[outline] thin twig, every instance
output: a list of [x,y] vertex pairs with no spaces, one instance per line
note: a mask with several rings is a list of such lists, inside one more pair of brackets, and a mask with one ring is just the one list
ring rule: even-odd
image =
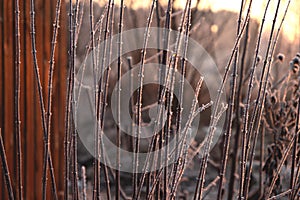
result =
[[15,111],[14,115],[15,125],[15,134],[17,150],[16,162],[17,168],[17,174],[16,178],[17,184],[17,195],[19,200],[23,200],[23,190],[22,169],[22,156],[21,131],[20,126],[21,122],[20,115],[20,62],[20,52],[21,54],[20,45],[20,15],[19,0],[15,0],[15,39],[16,43],[15,48],[15,53],[16,57],[15,64],[15,90],[14,103]]
[[6,186],[8,194],[8,196],[9,200],[14,200],[13,188],[12,187],[10,175],[8,166],[7,161],[5,150],[4,144],[3,142],[1,128],[0,129],[0,153],[2,165],[3,170],[4,174],[5,182],[6,182]]
[[[152,3],[147,21],[147,25],[146,25],[143,44],[143,48],[141,52],[141,63],[140,63],[138,79],[139,79],[138,86],[139,86],[137,100],[137,105],[138,103],[137,110],[137,133],[135,136],[135,152],[136,156],[134,158],[134,182],[133,195],[133,199],[138,199],[139,195],[139,191],[137,190],[138,182],[138,176],[137,176],[139,165],[138,155],[139,151],[139,142],[141,131],[141,124],[142,120],[141,116],[142,100],[143,85],[144,77],[144,67],[146,55],[146,50],[148,43],[148,39],[149,35],[150,27],[152,21],[156,0],[153,0]],[[142,184],[140,182],[140,189]]]
[[121,128],[120,130],[121,122],[121,112],[120,108],[121,100],[121,78],[122,62],[121,58],[122,52],[122,39],[123,19],[123,14],[124,2],[125,1],[121,0],[120,7],[120,12],[118,36],[118,76],[117,74],[118,82],[118,93],[117,102],[118,100],[117,107],[117,111],[118,115],[117,118],[117,148],[117,156],[116,161],[117,165],[116,176],[116,200],[119,200],[120,198],[120,149],[118,148],[121,148]]
[[[235,101],[237,78],[238,66],[237,68],[239,55],[238,53],[239,49],[238,46],[235,52],[235,55],[233,63],[232,77],[230,87],[229,107],[228,111],[228,115],[226,131],[224,134],[224,145],[223,149],[222,162],[221,169],[219,175],[220,179],[219,183],[217,199],[220,200],[222,199],[223,182],[226,171],[228,156],[232,131],[233,115],[235,103]],[[237,36],[239,35],[241,27],[242,15],[243,12],[244,0],[242,0],[241,3],[237,27]]]
[[[47,134],[47,128],[46,115],[44,103],[42,87],[39,71],[39,70],[36,51],[35,22],[35,0],[31,0],[30,3],[30,28],[31,40],[33,63],[34,70],[35,74],[35,78],[37,83],[37,87],[39,99],[40,104],[39,102],[41,113],[42,127],[44,138],[44,142],[46,142]],[[53,170],[52,163],[51,153],[49,153],[48,162],[49,162],[51,179],[52,183],[52,185],[55,185],[55,179]],[[42,198],[45,199],[46,197],[46,181],[47,181],[44,175],[43,174],[42,185],[43,185],[42,190]],[[55,192],[55,190],[52,191]]]
[[[54,66],[55,60],[54,62],[55,49],[57,41],[57,39],[59,24],[60,16],[61,0],[57,0],[56,6],[56,10],[55,21],[53,27],[54,27],[53,32],[51,44],[51,49],[49,65],[49,69],[48,88],[48,95],[47,116],[47,132],[44,145],[44,151],[45,157],[44,155],[43,173],[43,177],[46,181],[47,180],[48,162],[50,151],[50,132],[51,128],[52,104],[52,98],[53,80]],[[52,190],[54,194],[54,198],[57,199],[57,197],[56,186],[54,182],[52,182]],[[53,166],[49,166],[51,167],[53,168]],[[54,171],[53,169],[51,170]]]
[[242,141],[242,145],[240,171],[240,176],[239,193],[239,197],[242,198],[244,187],[244,178],[246,170],[246,153],[247,149],[246,149],[248,134],[248,125],[249,113],[251,97],[255,75],[255,71],[257,66],[257,60],[260,48],[262,35],[265,22],[266,15],[269,7],[270,1],[271,0],[268,0],[267,4],[265,8],[261,23],[255,51],[255,54],[252,66],[250,70],[250,78],[248,86],[247,94],[247,98],[245,106],[245,109],[243,117]]

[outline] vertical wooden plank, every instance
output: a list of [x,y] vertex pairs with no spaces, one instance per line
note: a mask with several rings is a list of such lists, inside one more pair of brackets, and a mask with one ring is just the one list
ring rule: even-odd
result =
[[[41,191],[43,159],[43,137],[41,115],[33,65],[30,30],[30,0],[20,0],[21,19],[20,23],[21,35],[21,116],[23,158],[23,165],[24,195],[25,199],[40,199],[42,195]],[[12,183],[15,189],[15,167],[14,128],[14,120],[13,116],[14,110],[14,66],[14,12],[13,1],[0,1],[0,62],[0,105],[1,109],[0,120],[0,126],[3,132],[9,167],[12,177]],[[56,48],[53,96],[52,139],[52,153],[55,170],[58,191],[62,194],[63,186],[63,165],[64,156],[63,152],[64,124],[64,113],[67,67],[67,25],[65,4],[62,0],[61,24],[62,28],[59,30],[58,43]],[[46,0],[36,0],[36,39],[38,63],[42,79],[44,100],[46,105],[49,60],[53,27],[52,26],[55,14],[55,9],[56,1]],[[6,190],[2,178],[0,181],[0,199],[7,199]],[[50,178],[48,184],[50,187]]]
[[22,174],[23,198],[26,198],[27,193],[26,189],[26,185],[27,186],[25,181],[28,176],[27,177],[26,168],[26,160],[27,162],[26,155],[27,144],[26,141],[26,128],[27,124],[26,121],[27,119],[25,114],[26,112],[26,106],[25,102],[26,98],[25,83],[25,71],[24,58],[25,58],[24,54],[26,54],[24,47],[24,37],[25,39],[24,32],[25,26],[24,19],[25,9],[23,8],[25,3],[21,0],[19,1],[19,5],[20,13],[19,15],[20,45],[20,120],[21,122],[20,127],[21,137],[21,141],[22,161],[21,159],[22,165]]
[[[55,139],[59,136],[58,127],[58,121],[57,114],[55,110],[57,106],[55,101],[57,96],[55,92],[56,88],[55,79],[56,75],[56,71],[59,70],[57,63],[58,63],[57,56],[58,49],[58,45],[56,45],[54,59],[54,72],[53,89],[52,94],[53,92],[52,99],[52,108],[51,129],[51,150],[53,161],[54,170],[55,174],[57,190],[59,196],[60,191],[60,187],[59,182],[60,182],[59,175],[61,172],[59,168],[59,162],[60,162],[58,153],[59,145],[59,140]],[[55,22],[56,2],[58,1],[50,1],[50,11],[49,16],[50,24],[54,24]],[[49,40],[52,40],[53,34],[53,26],[50,26],[51,34],[51,39]],[[58,38],[60,34],[61,34],[60,29],[58,29]]]
[[[3,112],[5,113],[4,122],[4,140],[7,156],[9,169],[10,171],[12,182],[13,187],[15,188],[15,176],[14,149],[14,128],[13,130],[14,125],[13,120],[14,122],[13,115],[14,110],[13,101],[14,103],[13,92],[14,79],[13,77],[14,71],[14,67],[13,57],[14,59],[13,50],[13,43],[14,45],[13,37],[14,39],[13,30],[13,1],[4,1],[4,19],[3,17],[4,23],[4,59],[4,81],[5,85],[4,92],[4,101]],[[14,188],[14,193],[16,192]]]
[[53,139],[54,145],[52,151],[55,152],[55,159],[57,163],[55,166],[57,167],[56,171],[56,175],[58,182],[58,188],[59,194],[61,198],[63,197],[64,181],[63,183],[64,173],[64,142],[63,144],[64,136],[64,121],[66,94],[66,89],[67,67],[67,25],[67,13],[66,8],[65,1],[62,1],[61,10],[60,24],[60,28],[57,40],[57,46],[55,58],[56,61],[54,75],[54,83],[53,81],[54,86],[53,93],[54,91],[53,104],[53,120],[54,127],[53,125],[54,135]]
[[[1,1],[0,4],[0,28],[1,26],[0,33],[0,105],[1,111],[4,107],[4,41],[4,1]],[[4,177],[2,173],[2,170],[0,170],[0,178],[1,176],[0,183],[0,191],[1,193],[0,198],[3,199],[4,199],[5,190]],[[0,113],[0,127],[2,128],[3,131],[4,124],[4,113],[2,110]],[[4,131],[1,132],[3,133],[2,137],[4,138]]]
[[[43,0],[43,6],[42,10],[43,16],[43,81],[42,79],[43,83],[44,92],[43,90],[45,106],[45,110],[47,113],[48,97],[48,81],[49,67],[49,63],[51,47],[51,38],[53,30],[52,29],[53,20],[51,18],[51,13],[50,15],[51,9],[50,10],[51,4],[51,0],[47,0]],[[48,177],[49,177],[47,185],[47,190],[48,198],[52,197],[51,190],[51,184],[50,173],[48,173]],[[53,130],[51,125],[50,135],[50,139],[52,138]],[[52,157],[54,168],[55,171],[55,164],[54,166],[55,161],[55,157]],[[53,152],[50,153],[53,155]],[[54,3],[55,1],[52,0]]]
[[[36,146],[35,148],[37,149],[36,154],[36,164],[35,162],[36,168],[35,174],[36,180],[36,192],[37,190],[36,198],[39,199],[42,197],[42,182],[43,160],[43,134],[42,125],[40,105],[36,84],[37,83],[35,80],[35,102],[36,100],[35,112],[37,117],[35,126],[36,126],[35,138],[36,140]],[[43,78],[44,62],[43,63],[44,58],[43,47],[44,47],[43,26],[43,14],[44,16],[43,9],[43,0],[37,0],[36,3],[35,7],[36,15],[35,22],[36,20],[36,36],[37,52],[38,64],[40,72],[40,77]],[[42,85],[43,87],[43,80],[41,80]],[[45,88],[43,88],[44,92]]]
[[[22,30],[24,43],[23,44],[23,64],[25,85],[24,90],[24,102],[25,106],[24,110],[26,127],[25,126],[24,137],[26,150],[24,152],[25,167],[26,173],[24,180],[25,182],[24,187],[25,185],[24,191],[26,194],[26,199],[35,199],[36,189],[34,189],[36,185],[35,182],[35,149],[34,136],[36,133],[34,116],[37,114],[34,111],[35,104],[34,95],[35,88],[34,81],[34,75],[32,59],[31,53],[30,22],[30,0],[23,0],[24,4],[23,3],[24,14],[23,12],[24,18],[24,29]],[[30,192],[34,190],[35,192]]]

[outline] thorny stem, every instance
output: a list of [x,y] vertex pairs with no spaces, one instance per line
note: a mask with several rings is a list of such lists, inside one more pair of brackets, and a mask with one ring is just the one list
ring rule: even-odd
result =
[[[96,121],[97,127],[95,127],[95,131],[94,135],[95,140],[94,143],[94,150],[95,154],[94,161],[93,166],[94,164],[94,171],[93,190],[93,199],[100,199],[100,190],[99,185],[100,187],[100,168],[100,154],[99,149],[98,130],[97,132],[98,126],[98,118]],[[90,27],[90,37],[91,43],[92,59],[93,79],[94,98],[95,102],[97,102],[96,94],[97,90],[97,78],[96,73],[97,75],[96,68],[96,57],[95,52],[94,25],[93,3],[93,0],[90,0],[89,5],[90,11],[89,9],[89,13],[90,19],[89,17]]]
[[[182,111],[183,111],[182,106],[183,108],[184,79],[186,71],[186,62],[185,58],[187,53],[188,45],[188,40],[190,27],[191,11],[191,2],[192,1],[188,0],[185,5],[184,12],[182,16],[180,29],[179,32],[180,34],[183,30],[185,24],[185,41],[184,46],[183,55],[181,59],[181,76],[180,80],[179,97],[179,104],[177,108],[176,128],[176,132],[177,134],[175,135],[176,139],[176,143],[178,144],[180,135],[181,135]],[[175,193],[173,188],[175,188],[175,184],[179,162],[181,155],[181,153],[178,148],[178,145],[176,145],[175,156],[175,158],[178,158],[175,164],[174,163],[173,176],[173,181],[171,187],[171,195],[170,197],[171,199],[175,197]],[[186,21],[185,19],[185,15],[187,15]],[[180,36],[179,34],[178,38],[180,41]]]
[[[174,76],[174,71],[176,68],[177,56],[179,48],[179,44],[181,36],[180,33],[183,29],[184,17],[183,15],[180,31],[176,39],[175,46],[175,53],[173,54],[169,63],[169,68],[168,66],[167,72],[164,77],[160,77],[164,79],[165,87],[163,87],[161,93],[159,93],[159,105],[162,105],[163,99],[163,98],[166,94],[166,89],[171,87],[171,91],[169,92],[173,93],[172,88],[173,87],[168,84],[174,84],[173,80],[172,82],[173,77],[170,82],[169,80],[171,75],[170,72],[172,66],[173,71],[172,72],[172,77]],[[157,138],[162,136],[162,134],[158,135],[158,131],[159,123],[161,120],[162,110],[162,106],[158,106],[158,114],[157,118],[155,122],[154,133],[153,132],[154,137],[152,139],[147,152],[151,151],[158,140],[159,139]],[[140,180],[140,185],[138,190],[138,194],[139,194],[145,178],[145,173],[143,173]],[[150,161],[149,154],[148,154],[146,158],[146,159],[143,171],[145,171],[148,169],[149,159]],[[158,185],[156,190],[157,192],[160,190]],[[157,153],[159,154],[158,156],[160,156],[160,154],[161,153]],[[160,161],[160,157],[159,158],[159,163]],[[161,145],[160,148],[162,148]],[[156,184],[159,185],[159,184],[160,183]],[[155,197],[158,198],[160,197]]]
[[[99,138],[100,151],[102,154],[104,165],[104,175],[106,186],[106,191],[107,199],[109,200],[111,199],[110,194],[110,187],[108,173],[108,168],[106,165],[106,153],[104,147],[103,149],[104,145],[102,138],[102,136],[104,128],[104,122],[107,103],[108,86],[109,82],[110,73],[111,67],[110,69],[112,43],[111,38],[113,33],[114,13],[114,0],[111,0],[111,2],[109,2],[110,12],[107,13],[106,24],[104,38],[104,42],[106,45],[106,39],[108,39],[107,51],[106,49],[103,51],[102,58],[101,72],[105,73],[104,72],[107,65],[107,68],[104,81],[102,78],[102,73],[99,75],[101,75],[101,79],[99,80],[98,93],[97,112],[98,120],[100,119],[99,126],[97,130],[97,134]],[[99,171],[100,174],[100,167],[98,167]],[[102,84],[104,88],[102,91]],[[106,62],[107,57],[108,57],[108,61]],[[99,130],[101,130],[100,134]]]
[[[288,2],[285,13],[283,17],[279,26],[273,42],[273,45],[271,45],[272,41],[272,38],[275,26],[279,8],[280,4],[280,0],[279,0],[277,6],[273,22],[270,36],[269,40],[269,44],[270,48],[272,46],[269,57],[268,56],[269,52],[268,50],[265,58],[263,70],[264,70],[266,64],[267,65],[268,64],[266,72],[266,77],[263,83],[262,81],[264,76],[263,75],[265,72],[262,73],[260,86],[258,96],[256,100],[255,111],[253,117],[256,117],[256,110],[258,111],[257,122],[257,127],[259,127],[261,122],[262,112],[263,112],[267,86],[270,70],[272,62],[272,58],[275,50],[276,44],[278,40],[280,31],[290,4],[290,1]],[[254,136],[254,140],[252,153],[250,157],[250,166],[248,172],[246,176],[244,190],[245,188],[245,198],[247,199],[248,195],[250,180],[250,176],[252,172],[252,168],[254,156],[255,148],[257,137],[257,128],[254,127],[255,123],[254,122],[255,118],[253,118],[250,123],[249,137],[250,137],[247,142],[248,142],[248,147],[249,149],[250,140],[253,130]],[[263,86],[262,94],[262,98],[261,100],[259,99],[261,92],[261,86]],[[246,150],[246,159],[248,154]]]
[[[163,51],[161,66],[159,67],[160,75],[160,81],[163,81],[160,84],[158,96],[160,97],[160,95],[166,83],[164,82],[166,74],[166,70],[165,70],[164,66],[166,66],[168,62],[168,51],[167,51],[169,44],[170,31],[171,23],[171,19],[173,4],[173,0],[168,0],[168,3],[165,16],[165,23],[162,40],[163,44]],[[160,132],[158,141],[160,150],[163,146],[164,140],[166,136],[165,135],[165,131],[168,131],[163,128],[162,128]],[[164,189],[160,189],[161,184],[160,183],[161,180],[157,180],[160,182],[157,185],[157,192],[162,191],[163,195],[164,195],[166,184],[167,184],[164,179],[163,185]],[[158,166],[162,166],[162,162],[163,157],[159,151],[158,156]],[[160,102],[161,104],[162,99],[158,99],[158,102],[161,106]],[[163,122],[163,118],[161,118],[161,125]],[[159,198],[159,194],[158,192],[157,198]],[[163,171],[166,173],[167,171],[168,170]],[[165,96],[162,97],[165,98]],[[164,198],[164,196],[161,197]]]
[[116,199],[119,200],[120,198],[120,148],[119,150],[121,143],[121,128],[120,130],[121,122],[121,112],[120,108],[121,98],[121,76],[122,62],[121,58],[122,52],[122,34],[123,22],[123,18],[124,2],[125,1],[121,0],[120,9],[119,27],[118,48],[118,78],[118,97],[117,102],[118,100],[117,107],[118,105],[117,110],[118,115],[117,117],[118,121],[117,122],[117,148],[118,146],[117,154],[117,158],[116,183]]
[[[77,14],[78,18],[77,16],[76,18],[78,22],[76,25],[77,26],[76,31],[75,40],[75,44],[77,44],[79,36],[80,31],[81,29],[83,17],[84,14],[85,0],[83,1],[79,1],[82,2],[78,4],[77,11],[79,8],[80,12],[79,10]],[[80,7],[78,6],[81,5]],[[79,12],[79,16],[78,14]]]
[[[48,92],[47,119],[47,132],[45,140],[44,148],[45,150],[44,154],[45,154],[44,158],[43,171],[44,180],[47,180],[47,175],[48,167],[47,160],[49,159],[50,149],[50,132],[51,128],[52,104],[52,99],[53,79],[54,66],[55,60],[54,62],[55,49],[56,45],[59,26],[60,11],[61,5],[61,0],[57,0],[56,9],[55,21],[53,27],[54,27],[53,32],[53,34],[51,44],[51,49],[49,65],[49,69],[48,88]],[[52,182],[52,187],[54,190],[54,198],[57,199],[56,185]]]
[[[178,179],[176,176],[177,173],[173,175],[173,181],[171,191],[171,199],[175,199],[175,193],[177,189],[179,182],[180,179],[183,174],[184,170],[184,163],[186,158],[186,154],[185,154],[182,156],[181,156],[183,149],[183,147],[187,146],[186,139],[188,132],[191,128],[192,120],[193,122],[195,112],[196,110],[196,106],[198,103],[198,98],[203,81],[203,77],[201,77],[198,82],[197,85],[195,94],[192,105],[189,115],[188,120],[183,130],[182,140],[180,139],[176,145],[178,145],[180,149],[179,150],[179,156],[180,156],[177,161],[177,168],[182,162],[182,167],[179,173]],[[186,148],[184,154],[187,150]]]
[[[37,83],[37,87],[40,105],[42,124],[43,133],[44,137],[44,141],[46,144],[47,132],[47,128],[46,115],[43,97],[42,87],[41,82],[38,65],[36,52],[35,23],[35,0],[31,0],[30,3],[30,24],[31,44],[32,48],[33,64],[35,74],[35,78]],[[50,172],[52,184],[52,190],[54,193],[55,198],[56,196],[55,179],[54,175],[53,168],[52,160],[50,151],[49,150],[48,163],[50,167]],[[46,197],[46,181],[45,176],[42,177],[44,177],[42,181],[43,186],[42,191],[43,199],[47,198]]]
[[218,115],[218,107],[220,104],[221,97],[224,89],[225,83],[227,79],[230,68],[230,66],[232,63],[235,53],[236,49],[240,42],[243,33],[249,21],[250,16],[250,12],[252,4],[252,0],[251,0],[249,4],[245,21],[243,24],[240,32],[236,39],[235,43],[233,48],[227,65],[225,68],[225,72],[220,88],[219,88],[215,103],[216,107],[215,109],[214,107],[213,113],[211,116],[211,124],[209,128],[208,139],[206,143],[205,142],[204,153],[203,158],[200,167],[199,178],[197,182],[197,184],[199,188],[199,194],[195,194],[194,198],[196,199],[198,195],[198,199],[201,199],[202,197],[203,188],[204,184],[204,179],[206,171],[208,157],[211,144],[211,140],[213,137],[217,124],[216,116]]
[[138,91],[137,102],[137,132],[135,136],[135,154],[136,154],[134,158],[134,172],[133,170],[134,176],[134,177],[133,199],[138,199],[138,197],[139,193],[137,189],[138,183],[138,176],[137,176],[139,165],[138,155],[139,149],[139,142],[141,131],[141,127],[142,117],[141,119],[142,99],[143,85],[144,77],[144,67],[146,55],[146,49],[148,44],[148,40],[151,22],[153,17],[154,9],[157,0],[153,0],[152,3],[148,19],[147,20],[147,24],[145,29],[143,45],[143,48],[141,52],[141,62],[140,64],[138,77],[139,81],[138,85],[139,85]]
[[264,13],[262,20],[258,37],[256,47],[255,54],[250,74],[250,78],[248,86],[247,94],[247,98],[245,106],[245,109],[243,117],[242,141],[241,161],[240,168],[240,180],[239,191],[239,195],[241,198],[244,188],[244,178],[246,167],[246,146],[248,130],[247,130],[249,114],[250,105],[252,89],[253,89],[253,83],[255,74],[255,70],[257,66],[257,60],[260,48],[262,34],[265,21],[265,19],[270,2],[270,0],[268,0]]
[[22,169],[22,165],[21,136],[20,123],[21,125],[20,112],[20,52],[21,54],[20,45],[20,17],[19,0],[15,0],[15,39],[16,43],[15,48],[15,57],[16,55],[15,62],[15,93],[14,100],[15,114],[14,118],[15,122],[15,134],[17,150],[17,159],[16,163],[17,167],[17,177],[16,175],[17,183],[17,195],[19,200],[23,200],[23,190]]
[[72,93],[71,102],[72,102],[71,106],[71,110],[72,116],[71,114],[72,130],[72,135],[71,139],[73,152],[72,157],[73,157],[72,162],[73,160],[72,166],[73,170],[72,172],[73,176],[72,179],[73,191],[72,191],[74,200],[75,199],[79,199],[78,178],[77,154],[77,113],[76,109],[77,105],[77,102],[75,98],[75,69],[76,47],[77,49],[76,36],[77,30],[76,30],[78,26],[78,16],[79,0],[76,0],[76,2],[74,8],[74,15],[73,13],[74,18],[72,26],[73,31],[72,32],[72,51],[71,49],[72,55],[72,74],[71,72],[72,80]]
[[[225,133],[224,134],[225,139],[224,140],[223,155],[221,169],[219,175],[220,178],[219,183],[217,199],[220,200],[222,199],[223,182],[226,170],[227,165],[228,155],[232,130],[233,115],[235,103],[235,98],[237,79],[237,73],[238,69],[237,68],[239,55],[238,54],[239,49],[237,46],[233,63],[232,80],[231,79],[230,90],[229,107],[228,111],[227,128]],[[241,3],[238,21],[237,28],[237,36],[239,35],[241,26],[242,17],[244,2],[244,0],[242,0]],[[249,24],[249,22],[248,21],[247,28]]]
[[[73,34],[74,29],[73,18],[74,13],[73,12],[73,7],[72,0],[70,0],[69,3],[69,15],[69,40],[70,38],[68,49],[68,66],[69,64],[68,81],[67,91],[66,104],[65,125],[65,137],[64,141],[65,145],[64,149],[65,157],[65,189],[64,196],[65,200],[67,200],[69,195],[70,168],[69,170],[69,168],[71,163],[70,155],[71,157],[71,145],[73,135],[71,135],[71,131],[75,131],[73,126],[72,119],[72,106],[74,85],[75,61],[75,50],[74,41],[74,37],[72,37],[76,34]],[[77,152],[73,152],[74,155]]]
[[[244,69],[245,65],[246,53],[248,48],[250,23],[250,21],[247,25],[246,30],[243,51],[241,60],[239,78],[239,83],[237,87],[236,101],[235,105],[236,109],[235,115],[236,127],[234,143],[232,159],[231,160],[231,168],[229,182],[228,191],[232,191],[234,190],[235,180],[236,169],[237,167],[238,153],[240,142],[240,138],[241,124],[242,120],[240,119],[241,111],[240,102],[242,102],[242,91],[244,75],[245,71]],[[232,200],[233,198],[234,192],[228,192],[228,196],[227,198],[228,200]]]

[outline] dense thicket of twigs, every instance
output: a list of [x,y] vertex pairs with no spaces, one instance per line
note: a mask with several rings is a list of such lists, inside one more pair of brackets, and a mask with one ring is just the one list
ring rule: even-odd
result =
[[[289,9],[290,1],[268,0],[257,33],[253,36],[250,29],[252,1],[241,1],[237,22],[236,35],[231,52],[223,66],[222,77],[217,96],[195,109],[200,102],[205,78],[198,74],[198,78],[194,80],[195,91],[187,123],[182,122],[182,104],[184,97],[184,79],[189,68],[185,59],[180,57],[178,52],[183,51],[185,56],[189,48],[187,39],[180,45],[182,35],[187,37],[202,28],[195,18],[197,11],[192,5],[191,0],[186,0],[183,10],[175,10],[173,0],[169,0],[165,9],[158,0],[153,0],[148,11],[148,17],[144,24],[145,32],[141,52],[130,57],[122,56],[122,35],[126,21],[125,2],[121,0],[118,5],[114,0],[109,0],[104,7],[98,21],[95,20],[94,5],[93,1],[69,1],[68,13],[61,13],[61,0],[57,0],[54,17],[48,80],[47,88],[42,88],[36,45],[36,1],[30,0],[30,35],[32,64],[40,108],[43,137],[43,156],[42,199],[47,199],[47,183],[51,188],[51,198],[58,200],[57,181],[64,181],[64,199],[192,199],[216,198],[221,199],[300,199],[299,123],[300,113],[300,53],[292,52],[296,55],[286,67],[284,54],[275,55],[281,29]],[[103,145],[102,131],[105,127],[106,113],[110,112],[109,101],[113,79],[120,80],[124,71],[131,70],[133,66],[132,59],[138,60],[138,91],[131,91],[132,95],[130,107],[134,121],[129,131],[137,131],[126,146],[136,153],[133,159],[133,174],[123,173],[120,168],[120,151],[117,152],[116,162],[118,167],[115,171],[106,164],[106,150]],[[94,132],[95,157],[92,166],[78,166],[78,133],[76,119],[77,100],[74,94],[81,90],[81,84],[76,88],[77,47],[84,16],[88,14],[89,40],[83,60],[84,64],[90,52],[92,60],[94,96],[96,112],[94,119],[98,122]],[[55,53],[58,34],[68,34],[68,73],[64,75],[68,81],[65,105],[64,161],[65,169],[54,169],[51,148],[51,132],[54,70],[60,70],[55,68]],[[137,153],[141,152],[141,133],[144,120],[143,111],[149,109],[144,105],[145,95],[151,95],[144,85],[145,64],[154,57],[160,65],[169,67],[159,70],[159,78],[165,87],[154,88],[156,100],[166,109],[166,120],[163,130],[158,129],[163,120],[163,107],[158,107],[158,115],[155,121],[155,128],[147,148],[149,152],[167,146],[170,140],[177,140],[177,146],[174,150],[168,149],[155,158],[147,155],[143,173],[138,173],[140,161]],[[19,0],[15,0],[15,75],[14,124],[17,148],[16,155],[16,179],[12,184],[3,141],[0,134],[0,154],[5,183],[9,199],[23,199],[23,177],[27,175],[22,172],[22,133],[20,127],[20,29],[20,17]],[[200,143],[185,147],[194,116],[212,106],[210,122],[207,126],[207,137],[202,146],[203,150],[198,157]],[[167,30],[176,25],[179,32],[175,42],[169,40],[170,32],[165,31],[162,37],[156,37],[163,42],[164,49],[173,44],[175,51],[171,53],[166,50],[158,50],[149,58],[147,54],[149,31],[152,26],[163,27]],[[121,82],[118,82],[117,115],[115,144],[122,149],[124,141],[120,127],[121,115]],[[118,53],[117,68],[105,67],[111,60],[112,42],[111,37],[115,32],[120,34],[118,38]],[[218,161],[210,159],[211,144],[216,131],[221,131],[222,135],[218,144],[220,157]],[[251,56],[251,63],[245,61],[247,55],[250,37],[256,38],[255,54]],[[61,32],[59,28],[61,15],[68,15],[68,32]],[[273,18],[270,30],[266,32],[266,13],[272,13]],[[217,130],[219,120],[222,115],[227,115],[223,130]],[[179,96],[174,98],[174,81],[180,81]],[[60,170],[64,175],[62,180],[57,180],[53,170]],[[147,172],[150,165],[165,166],[156,171]],[[228,98],[227,106],[220,101],[224,92]],[[169,163],[169,157],[173,152],[177,155],[174,163]],[[182,74],[182,80],[175,80],[175,70]],[[88,177],[86,168],[93,168],[93,175]],[[191,170],[195,172],[192,178],[186,173]],[[276,5],[274,12],[270,11],[270,4]],[[98,46],[102,41],[104,47],[99,51]],[[98,73],[105,75],[98,81]],[[209,166],[216,166],[213,173]],[[284,14],[278,11],[284,6]],[[179,24],[174,22],[179,15]],[[268,38],[263,45],[263,37]],[[105,58],[100,60],[98,54]]]

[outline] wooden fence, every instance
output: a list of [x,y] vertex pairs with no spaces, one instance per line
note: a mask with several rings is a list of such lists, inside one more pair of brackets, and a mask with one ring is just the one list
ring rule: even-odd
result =
[[[41,199],[42,195],[43,142],[43,136],[39,103],[35,78],[34,73],[30,33],[30,0],[20,0],[20,22],[21,66],[21,90],[20,105],[22,150],[23,154],[23,177],[24,195],[25,199]],[[14,0],[1,0],[0,3],[0,106],[0,126],[5,145],[10,173],[13,187],[16,188],[16,147],[14,123],[14,118],[15,62],[15,22],[14,18],[15,8]],[[51,148],[58,193],[60,197],[62,197],[64,169],[64,152],[63,148],[64,130],[64,112],[67,72],[67,51],[68,47],[67,30],[68,32],[67,21],[68,16],[66,9],[65,1],[62,1],[60,27],[58,35],[55,57],[55,63],[53,87],[53,108],[51,136]],[[44,98],[46,101],[51,42],[55,12],[56,1],[52,0],[35,0],[36,20],[36,37],[38,65],[39,65]],[[7,195],[2,170],[0,170],[0,199],[7,199]],[[50,181],[48,181],[48,194],[50,194]]]

